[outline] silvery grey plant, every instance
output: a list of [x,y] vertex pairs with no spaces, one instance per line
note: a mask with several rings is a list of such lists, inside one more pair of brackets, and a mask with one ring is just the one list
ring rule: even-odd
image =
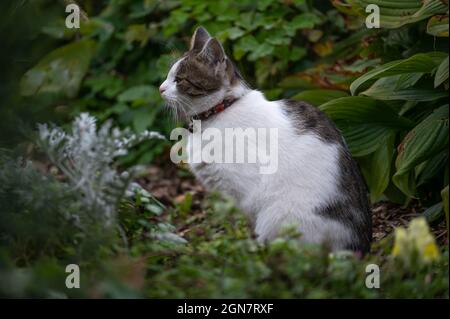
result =
[[58,167],[65,176],[69,184],[78,196],[82,206],[90,211],[95,216],[89,216],[96,219],[107,227],[115,224],[115,213],[121,201],[127,192],[135,192],[137,185],[130,183],[142,167],[136,166],[119,173],[114,164],[116,158],[127,154],[129,149],[138,143],[148,139],[164,139],[162,135],[156,132],[145,131],[140,134],[135,134],[128,129],[122,130],[112,126],[112,122],[108,121],[98,129],[94,117],[86,113],[82,113],[73,121],[71,132],[66,132],[61,128],[54,125],[39,124],[39,145],[46,153],[53,164]]

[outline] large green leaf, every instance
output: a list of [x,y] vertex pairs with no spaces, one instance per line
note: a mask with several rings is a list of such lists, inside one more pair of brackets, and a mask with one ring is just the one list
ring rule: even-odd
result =
[[[436,110],[407,134],[398,148],[398,155],[396,161],[396,165],[397,171],[393,178],[394,183],[405,192],[405,181],[410,179],[405,177],[419,164],[432,157],[436,154],[448,147],[449,136],[448,121],[448,113],[449,115],[448,105],[444,105]],[[413,194],[407,194],[411,196]]]
[[418,89],[414,88],[398,90],[392,90],[388,88],[384,89],[368,89],[361,94],[380,100],[395,100],[416,101],[420,102],[431,101],[439,99],[448,96],[448,94],[446,91],[442,91],[430,89]]
[[332,100],[320,106],[320,109],[329,115],[334,121],[344,121],[348,123],[368,124],[375,125],[397,129],[402,128],[411,128],[414,124],[409,120],[400,116],[391,108],[386,104],[381,101],[378,101],[371,98],[358,96],[353,96],[351,97],[345,97]]
[[392,177],[392,180],[396,187],[402,191],[407,197],[407,203],[410,199],[415,197],[416,189],[417,185],[416,184],[415,175],[413,170],[410,171],[400,175],[396,174]]
[[362,157],[375,152],[386,139],[387,137],[395,131],[394,129],[377,125],[367,124],[350,124],[350,125],[340,122],[336,122],[341,131],[350,150],[355,157]]
[[411,73],[431,73],[449,54],[442,52],[430,52],[428,53],[419,53],[407,59],[393,61],[376,68],[368,72],[354,81],[350,86],[350,90],[353,96],[355,94],[360,86],[370,80],[374,80],[383,77]]
[[415,169],[415,173],[417,182],[417,186],[421,186],[429,181],[442,171],[445,166],[448,162],[448,150],[443,150],[426,161],[418,165]]
[[394,148],[395,134],[391,131],[378,145],[378,147],[374,153],[360,161],[361,167],[370,190],[371,201],[376,202],[383,193],[389,184]]
[[447,58],[442,61],[442,62],[437,69],[435,76],[434,82],[434,86],[437,87],[447,80],[449,77],[449,56],[447,56]]
[[378,6],[380,10],[380,28],[398,28],[406,24],[417,22],[439,13],[445,13],[448,9],[448,4],[446,4],[440,0],[347,0],[348,3],[359,6],[359,13],[366,16],[365,9],[368,5],[373,4]]
[[441,202],[439,202],[434,205],[430,207],[423,212],[423,214],[429,224],[435,224],[435,223],[440,221],[443,215],[443,203]]
[[431,89],[423,88],[417,88],[411,87],[422,77],[423,73],[407,73],[398,75],[384,77],[379,79],[368,89],[360,94],[380,100],[395,100],[418,101],[418,102],[425,101],[431,101],[448,96],[447,91]]
[[325,90],[319,89],[317,90],[306,90],[299,93],[293,96],[292,99],[297,100],[304,101],[309,103],[315,106],[319,106],[329,101],[337,98],[349,96],[347,92],[336,90]]
[[59,48],[51,52],[47,55],[34,67],[25,73],[20,84],[22,95],[29,96],[40,93],[62,93],[69,97],[73,97],[77,95],[82,80],[88,69],[91,60],[95,50],[95,42],[92,40],[84,40],[75,42]]
[[358,157],[365,156],[374,152],[379,148],[382,143],[385,143],[386,139],[398,130],[412,128],[414,124],[406,118],[401,117],[385,103],[370,98],[357,96],[359,97],[345,97],[332,100],[320,106],[320,109],[329,115],[336,123],[342,132],[347,143],[353,155]]

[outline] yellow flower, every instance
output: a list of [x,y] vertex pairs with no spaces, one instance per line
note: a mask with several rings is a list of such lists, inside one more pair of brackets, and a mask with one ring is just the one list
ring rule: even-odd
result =
[[398,256],[406,253],[404,252],[408,250],[409,250],[408,237],[407,231],[402,227],[400,227],[395,229],[395,242],[392,253],[394,256]]
[[420,262],[427,263],[431,262],[439,258],[440,254],[434,238],[430,231],[427,223],[424,218],[417,218],[412,220],[407,230],[401,227],[395,229],[395,242],[392,253],[394,257],[403,259],[405,262],[409,263],[414,254],[417,253]]

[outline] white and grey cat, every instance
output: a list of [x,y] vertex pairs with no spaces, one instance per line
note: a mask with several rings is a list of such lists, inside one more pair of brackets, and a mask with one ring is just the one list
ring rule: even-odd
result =
[[176,108],[177,112],[187,121],[199,114],[206,112],[225,100],[235,101],[221,112],[202,120],[202,129],[212,127],[223,131],[227,128],[278,128],[278,170],[273,174],[260,174],[258,164],[191,163],[190,167],[198,179],[209,189],[215,189],[234,198],[238,207],[246,213],[253,224],[255,233],[260,241],[273,240],[285,226],[297,227],[302,234],[301,240],[313,243],[327,243],[334,250],[346,249],[365,252],[370,249],[372,223],[366,187],[357,165],[350,153],[339,131],[331,120],[320,110],[304,102],[286,100],[268,101],[261,92],[249,88],[234,65],[226,55],[220,43],[203,28],[199,27],[193,35],[190,49],[171,68],[166,79],[160,87],[160,92],[170,107]]

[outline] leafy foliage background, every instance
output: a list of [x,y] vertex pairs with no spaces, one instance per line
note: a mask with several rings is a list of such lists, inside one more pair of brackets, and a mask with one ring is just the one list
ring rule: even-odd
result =
[[[252,86],[263,91],[269,99],[291,98],[306,101],[322,109],[336,122],[363,171],[373,202],[384,199],[407,205],[414,199],[419,202],[429,223],[438,222],[446,217],[448,226],[448,1],[434,0],[381,1],[349,0],[317,1],[302,0],[222,1],[170,0],[165,1],[145,0],[78,1],[85,14],[79,30],[65,28],[64,1],[36,0],[2,4],[0,28],[5,49],[0,51],[1,74],[0,147],[27,150],[37,122],[53,121],[66,128],[75,116],[87,111],[103,122],[111,119],[115,125],[141,133],[148,129],[161,132],[165,137],[177,123],[173,123],[158,93],[158,86],[164,79],[171,64],[186,50],[193,31],[198,25],[203,25],[224,44],[226,50]],[[145,289],[139,278],[121,278],[120,271],[106,262],[100,267],[93,267],[93,260],[105,252],[123,253],[120,238],[100,240],[102,249],[92,243],[85,245],[97,252],[90,262],[79,254],[78,260],[90,266],[93,274],[91,296],[144,296],[159,297],[214,296],[271,297],[274,290],[286,297],[331,297],[335,295],[359,297],[403,297],[412,292],[416,296],[448,296],[448,270],[418,266],[412,271],[391,261],[382,264],[391,277],[386,277],[386,291],[368,293],[354,276],[364,276],[362,264],[352,259],[340,258],[329,261],[321,250],[298,247],[289,239],[266,248],[257,246],[249,237],[248,230],[237,216],[237,228],[227,228],[222,236],[206,244],[192,242],[187,246],[150,240],[134,245],[117,264],[136,270],[160,289]],[[55,247],[78,247],[79,243],[68,243],[64,235],[55,230],[54,250],[41,253],[33,247],[6,249],[5,256],[14,260],[3,273],[5,279],[21,271],[15,266],[32,265],[27,276],[31,288],[17,291],[17,295],[54,296],[47,291],[35,290],[34,280],[61,261],[76,255],[63,253]],[[149,223],[148,218],[161,213],[150,197],[139,195],[138,199],[122,204],[119,222],[128,237],[136,238],[157,228],[172,229],[170,224]],[[128,168],[137,164],[147,164],[164,155],[170,146],[167,140],[148,140],[133,147],[115,163],[116,167]],[[8,211],[20,210],[40,202],[34,188],[42,178],[38,173],[26,173],[33,181],[5,188],[5,202],[10,196],[9,189],[24,189],[34,200],[25,201],[23,195],[17,197]],[[55,198],[55,207],[48,210],[49,227],[55,222],[52,211],[58,216],[67,190],[63,183],[46,179],[43,188],[62,197]],[[369,3],[381,6],[381,29],[368,29],[363,25],[367,14],[364,9]],[[230,213],[231,208],[215,207],[224,201],[218,198],[210,200],[215,212],[205,228],[212,229],[226,220],[221,210]],[[11,173],[21,169],[5,159],[2,169]],[[432,286],[421,287],[429,273],[438,274]],[[20,225],[18,221],[5,215],[4,225]],[[37,217],[25,223],[26,228],[41,222]],[[184,209],[179,207],[169,213],[170,220]],[[48,271],[49,277],[64,275],[56,271]],[[16,177],[4,174],[5,181],[15,181]],[[322,282],[325,273],[333,277],[329,282]],[[139,258],[143,255],[149,255],[146,265]],[[104,282],[97,276],[106,273]],[[144,210],[144,216],[132,213]],[[130,281],[132,289],[122,284]],[[67,291],[59,286],[55,291]]]

